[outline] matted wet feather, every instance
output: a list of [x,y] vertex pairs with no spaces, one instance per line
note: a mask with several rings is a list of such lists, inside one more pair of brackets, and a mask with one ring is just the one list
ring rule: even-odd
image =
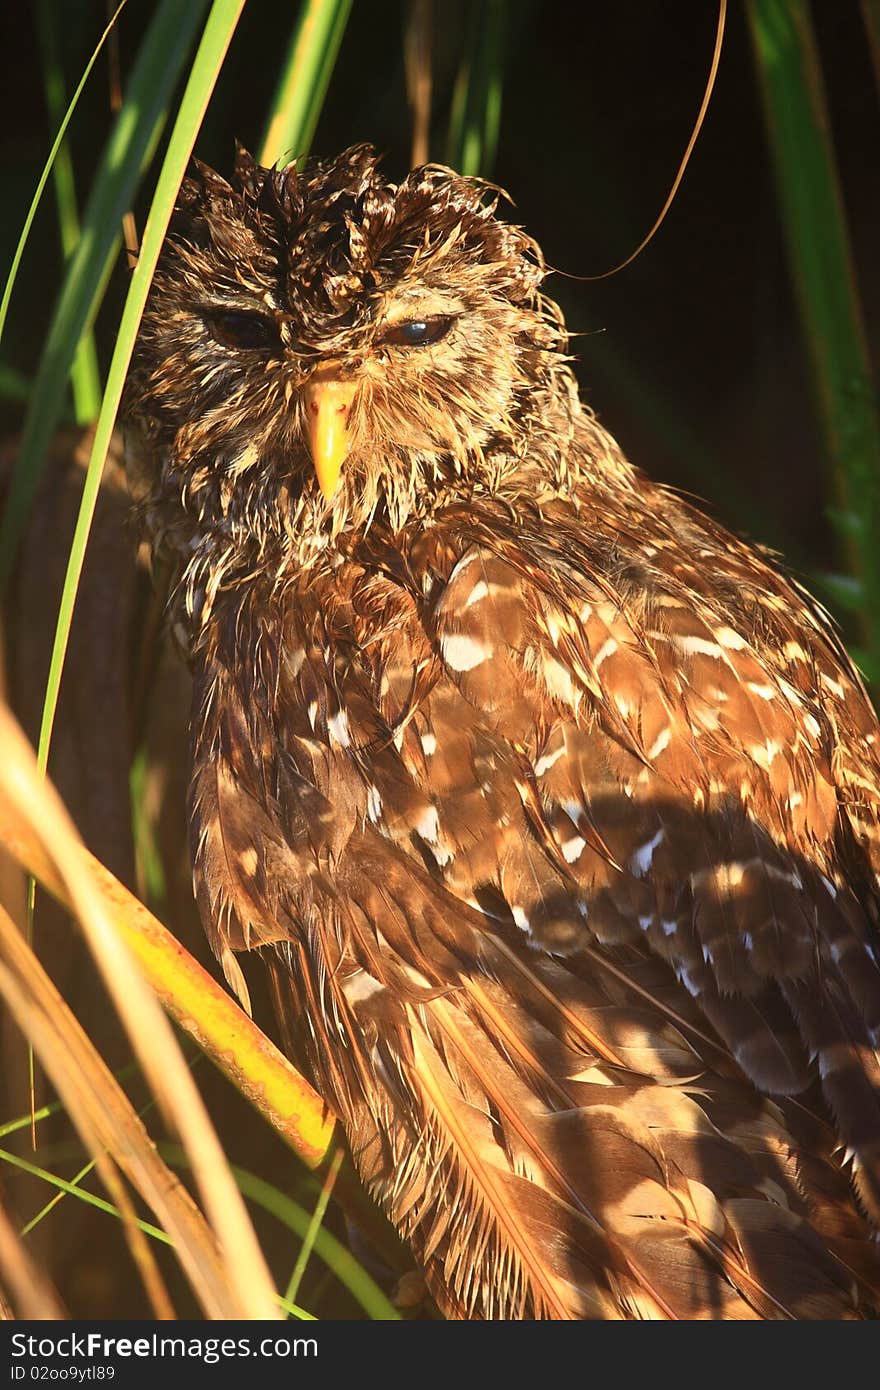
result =
[[[241,978],[234,952],[261,948],[274,973],[287,1024],[324,1097],[340,1117],[364,1181],[406,1238],[442,1310],[464,1318],[844,1318],[876,1315],[880,1280],[880,978],[877,923],[880,807],[877,717],[825,614],[774,562],[632,467],[578,398],[561,313],[541,292],[545,264],[533,240],[498,217],[498,190],[432,166],[390,185],[367,146],[328,162],[268,172],[241,155],[234,187],[200,165],[184,186],[142,330],[127,394],[131,478],[178,639],[194,670],[191,818],[196,890],[208,936],[233,984]],[[318,485],[308,447],[308,385],[331,368],[353,395],[339,486],[329,499]]]

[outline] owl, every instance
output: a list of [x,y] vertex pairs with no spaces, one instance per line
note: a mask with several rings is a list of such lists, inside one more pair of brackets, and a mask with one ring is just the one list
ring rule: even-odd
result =
[[362,1180],[408,1244],[441,1311],[459,1319],[839,1319],[878,1313],[880,1199],[880,729],[861,682],[823,610],[763,554],[633,467],[579,398],[560,309],[541,291],[546,267],[535,241],[499,216],[497,189],[433,165],[391,184],[367,145],[329,161],[265,170],[240,151],[232,185],[201,164],[184,183],[144,319],[126,394],[131,482],[156,569],[168,584],[169,623],[194,675],[189,813],[195,889],[206,932],[232,986],[244,988],[236,953],[256,949],[270,969],[286,1035],[344,1130]]

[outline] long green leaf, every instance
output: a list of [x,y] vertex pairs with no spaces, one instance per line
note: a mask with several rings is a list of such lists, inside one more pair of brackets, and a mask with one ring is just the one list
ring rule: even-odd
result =
[[120,12],[127,0],[121,1],[103,32],[89,60],[75,91],[54,140],[39,180],[16,247],[0,303],[0,339],[2,337],[12,293],[23,253],[37,209],[60,147],[84,87],[103,46]]
[[334,1184],[344,1157],[345,1149],[340,1145],[335,1151],[328,1166],[326,1175],[301,1246],[284,1296],[292,1301],[296,1300],[300,1285],[308,1264],[309,1258],[324,1220]]
[[449,165],[464,174],[490,176],[494,163],[500,126],[507,17],[504,0],[480,0],[471,10],[468,38],[454,88],[447,143],[446,160]]
[[137,264],[133,272],[108,375],[107,384],[90,457],[61,600],[40,731],[38,758],[41,769],[45,770],[75,600],[100,482],[139,325],[177,194],[220,69],[244,4],[244,0],[214,0],[186,87],[156,187]]
[[0,534],[0,588],[8,580],[20,531],[37,489],[47,448],[64,406],[67,380],[79,341],[94,319],[119,248],[121,218],[130,206],[139,179],[152,158],[167,118],[168,103],[199,23],[207,7],[207,0],[163,0],[157,5],[128,81],[127,96],[103,153],[84,214],[80,241],[68,268],[35,379]]
[[871,669],[877,671],[880,654],[880,426],[862,313],[831,137],[819,58],[809,7],[800,0],[749,0],[747,12],[761,84],[787,239],[790,265],[818,396],[822,425],[838,500],[857,521],[850,542],[865,598],[864,612],[865,644]]
[[299,16],[272,103],[271,112],[260,148],[259,163],[268,166],[283,158],[291,159],[309,152],[326,92],[351,9],[352,0],[303,0]]
[[[57,10],[49,0],[38,0],[36,13],[43,55],[44,84],[50,121],[58,127],[63,121],[65,106],[64,80],[56,29]],[[92,423],[100,410],[101,386],[94,335],[90,332],[83,335],[76,351],[71,373],[76,422],[82,426]],[[52,171],[58,214],[60,236],[65,262],[73,255],[80,237],[80,228],[73,167],[69,145],[66,140],[58,148]]]

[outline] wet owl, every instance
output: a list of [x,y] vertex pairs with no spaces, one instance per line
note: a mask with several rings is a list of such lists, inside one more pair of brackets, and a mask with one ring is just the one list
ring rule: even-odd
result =
[[125,398],[132,477],[143,527],[169,588],[169,621],[193,671],[190,819],[195,888],[205,928],[230,982],[242,983],[236,952],[258,950],[267,962],[296,1052],[341,1123],[364,1183],[407,1241],[441,1310],[456,1319],[846,1318],[876,1313],[880,1211],[880,752],[876,714],[825,613],[767,557],[634,468],[579,398],[561,312],[541,291],[547,267],[534,240],[500,216],[498,190],[432,165],[392,184],[368,146],[329,160],[267,171],[241,152],[232,185],[200,164],[183,185],[144,320]]

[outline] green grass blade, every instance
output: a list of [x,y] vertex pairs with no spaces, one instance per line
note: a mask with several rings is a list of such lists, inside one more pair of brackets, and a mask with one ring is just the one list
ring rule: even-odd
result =
[[221,67],[245,0],[214,0],[197,51],[161,169],[122,316],[87,471],[79,513],[70,552],[53,647],[38,746],[38,764],[45,771],[74,606],[98,490],[137,333],[178,190]]
[[[91,1159],[69,1181],[68,1187],[57,1192],[22,1228],[19,1234],[24,1238],[50,1214],[65,1196],[70,1194],[70,1189],[77,1188],[96,1167],[96,1160]],[[30,1115],[5,1127],[0,1127],[0,1137],[22,1126],[31,1124]],[[117,1080],[121,1080],[125,1075],[140,1075],[140,1069],[135,1065],[130,1065],[114,1073]],[[39,1115],[34,1113],[34,1125],[38,1119],[47,1117],[54,1111],[59,1111],[63,1108],[59,1102],[48,1106]],[[151,1098],[137,1112],[138,1118],[142,1120],[156,1105],[155,1098]],[[187,1059],[191,1068],[198,1064],[204,1054],[197,1053]]]
[[67,381],[78,343],[96,314],[119,247],[121,219],[130,206],[141,175],[152,158],[166,121],[169,101],[208,0],[190,0],[182,7],[178,0],[161,0],[153,14],[128,82],[127,97],[108,139],[83,216],[81,237],[66,274],[32,390],[0,535],[0,587],[6,586],[22,524],[35,494],[48,444],[64,407]]
[[84,87],[105,42],[120,12],[127,0],[121,0],[93,52],[78,84],[53,142],[25,220],[13,258],[0,303],[0,340],[2,337],[12,293],[23,253],[37,209],[59,149]]
[[[43,67],[47,106],[51,123],[57,127],[63,122],[65,110],[64,80],[55,25],[56,15],[51,0],[37,0],[37,22],[43,54]],[[102,393],[96,347],[93,334],[88,332],[79,342],[71,371],[71,381],[76,422],[81,425],[91,424],[98,415]],[[80,230],[72,160],[68,143],[64,141],[59,147],[52,171],[58,215],[61,244],[65,262],[73,255],[80,236]]]
[[328,1166],[327,1172],[298,1255],[285,1295],[288,1300],[295,1301],[304,1274],[319,1231],[323,1222],[338,1172],[344,1157],[344,1150],[341,1146],[336,1149]]
[[446,162],[463,174],[490,176],[494,165],[501,117],[506,28],[505,0],[481,0],[471,11],[467,43],[454,88],[447,141]]
[[[44,1181],[64,1193],[76,1197],[90,1206],[121,1219],[119,1211],[113,1204],[81,1187],[76,1182],[63,1179],[47,1170],[4,1149],[0,1149],[0,1160]],[[167,1244],[172,1244],[171,1239],[162,1229],[142,1220],[137,1220],[138,1227],[147,1234]]]
[[267,167],[282,159],[286,161],[309,152],[326,92],[351,9],[352,0],[303,0],[299,17],[275,92],[267,125],[260,147],[258,160]]
[[[332,1271],[339,1282],[347,1288],[372,1320],[400,1320],[400,1314],[380,1288],[349,1251],[328,1231],[321,1226],[314,1234],[314,1251]],[[267,1211],[299,1238],[305,1239],[313,1218],[303,1207],[271,1184],[246,1169],[231,1164],[231,1170],[241,1194]],[[171,1167],[187,1167],[186,1157],[180,1145],[160,1143],[158,1147],[163,1158]]]
[[[121,1219],[120,1211],[112,1203],[82,1187],[81,1182],[94,1168],[94,1162],[83,1167],[71,1180],[65,1180],[48,1170],[6,1150],[0,1148],[0,1160],[56,1188],[58,1196],[72,1196],[105,1214]],[[276,1295],[278,1303],[289,1315],[301,1320],[316,1320],[313,1315],[286,1296]],[[136,1219],[136,1223],[141,1231],[164,1244],[171,1245],[173,1241],[164,1230],[142,1219]],[[21,1237],[26,1237],[51,1207],[51,1202],[20,1231]]]
[[143,885],[143,894],[145,903],[161,917],[167,898],[167,887],[165,869],[157,838],[156,829],[145,809],[146,788],[149,769],[149,757],[146,745],[142,745],[136,752],[130,768],[129,783],[133,842],[139,882]]
[[72,1189],[79,1189],[83,1181],[96,1167],[96,1160],[91,1160],[80,1168],[73,1178],[67,1181],[64,1189],[59,1189],[55,1194],[21,1229],[19,1233],[22,1239],[32,1232],[56,1207],[65,1195],[72,1195]]
[[762,89],[766,118],[775,165],[791,269],[797,295],[806,346],[810,356],[837,501],[858,520],[849,544],[864,591],[863,625],[869,669],[877,671],[880,658],[880,432],[877,403],[833,147],[816,42],[809,7],[798,0],[749,0],[747,11]]
[[26,1128],[30,1128],[38,1122],[60,1112],[63,1108],[60,1102],[52,1102],[35,1111],[33,1115],[29,1114],[0,1124],[0,1139]]

